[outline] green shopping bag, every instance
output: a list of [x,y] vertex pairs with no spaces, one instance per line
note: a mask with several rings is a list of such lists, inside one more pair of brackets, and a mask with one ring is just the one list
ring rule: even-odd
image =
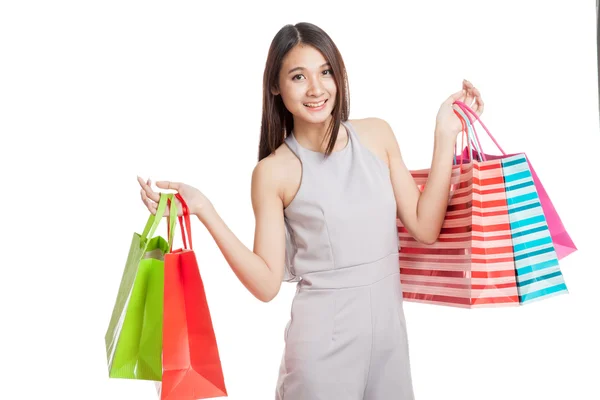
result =
[[113,312],[105,337],[107,357],[110,378],[119,378],[162,381],[162,333],[163,317],[164,255],[169,252],[172,246],[174,229],[177,218],[177,207],[175,201],[170,201],[170,236],[168,242],[160,236],[153,236],[164,215],[169,200],[173,199],[173,194],[162,194],[158,204],[156,215],[150,215],[142,235],[134,233]]

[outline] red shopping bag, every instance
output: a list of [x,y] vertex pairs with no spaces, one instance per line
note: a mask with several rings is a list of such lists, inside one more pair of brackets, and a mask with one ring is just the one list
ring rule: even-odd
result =
[[[400,277],[403,288],[403,297],[407,301],[470,308],[482,306],[519,305],[516,277],[507,201],[501,160],[494,160],[485,162],[473,161],[466,164],[461,160],[460,164],[453,167],[449,202],[440,235],[434,244],[428,245],[417,242],[398,219]],[[429,169],[410,171],[421,191],[425,188],[429,174]]]
[[[199,270],[195,254],[192,248],[191,225],[187,207],[180,195],[175,194],[181,202],[184,216],[179,218],[183,237],[184,248],[173,251],[165,256],[163,338],[163,367],[162,384],[160,390],[162,400],[203,399],[223,396],[227,395],[219,352],[203,282]],[[186,240],[186,231],[189,244],[189,249]],[[182,220],[185,219],[185,229]]]
[[[530,161],[524,153],[506,154],[484,124],[468,106],[462,102],[456,101],[457,105],[464,111],[465,115],[469,118],[472,125],[475,123],[469,114],[479,121],[501,153],[501,155],[491,155],[484,152],[479,152],[473,149],[473,158],[479,160],[489,160],[502,159],[519,154],[524,154],[529,166],[540,201],[545,216],[555,249],[557,255],[559,260],[576,251],[577,248],[567,231],[552,202],[541,181],[535,171]],[[463,157],[469,161],[470,157],[469,151],[466,147],[463,152]],[[475,139],[479,142],[474,125]],[[482,150],[480,143],[478,148]]]

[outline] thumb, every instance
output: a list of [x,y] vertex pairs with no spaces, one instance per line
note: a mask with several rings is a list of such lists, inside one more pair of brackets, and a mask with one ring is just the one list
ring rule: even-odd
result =
[[156,184],[156,186],[162,189],[165,189],[179,191],[182,184],[177,182],[165,181],[158,181],[154,184]]

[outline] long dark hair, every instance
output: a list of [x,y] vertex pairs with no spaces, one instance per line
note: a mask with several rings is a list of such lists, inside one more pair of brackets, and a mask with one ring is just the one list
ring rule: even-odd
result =
[[349,114],[349,92],[347,74],[341,54],[333,41],[327,33],[315,25],[310,23],[303,22],[295,25],[289,24],[280,29],[273,39],[268,52],[263,79],[263,106],[258,161],[272,154],[283,142],[285,138],[293,129],[293,116],[286,108],[280,95],[273,95],[271,89],[278,87],[279,75],[284,57],[293,47],[299,44],[306,44],[314,47],[322,53],[326,60],[330,63],[337,89],[335,103],[332,113],[332,120],[326,136],[330,137],[326,152],[326,156],[330,155],[333,150],[338,134],[341,121],[347,121]]

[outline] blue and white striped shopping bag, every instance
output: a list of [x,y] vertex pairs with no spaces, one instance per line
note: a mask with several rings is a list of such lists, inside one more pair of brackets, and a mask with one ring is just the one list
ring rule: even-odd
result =
[[528,163],[524,154],[519,154],[502,159],[502,163],[505,183],[514,254],[517,282],[517,286],[521,304],[555,295],[569,293],[560,269],[558,259]]

